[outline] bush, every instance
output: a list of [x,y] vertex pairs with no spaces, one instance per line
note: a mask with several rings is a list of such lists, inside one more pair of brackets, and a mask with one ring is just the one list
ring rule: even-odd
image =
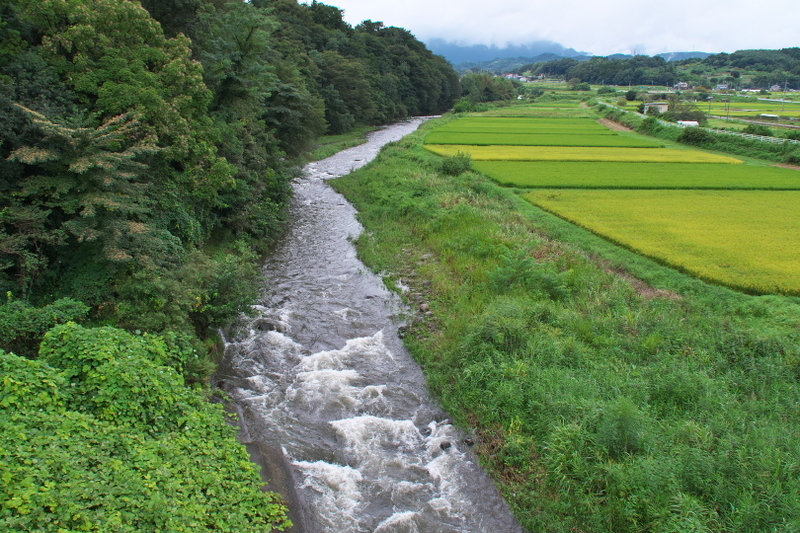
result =
[[457,155],[444,158],[441,163],[440,170],[443,174],[453,176],[458,176],[465,172],[472,170],[472,162],[471,157],[469,154],[458,152]]
[[616,94],[616,90],[612,87],[608,86],[603,86],[598,89],[597,92],[598,95],[609,94],[607,95],[612,95]]
[[630,90],[625,93],[625,99],[628,101],[633,101],[637,99],[637,92],[634,90]]
[[760,124],[748,124],[742,131],[742,133],[757,135],[774,137],[774,132],[768,127],[764,125]]
[[635,405],[630,399],[623,397],[609,405],[604,414],[598,432],[599,442],[605,447],[609,455],[614,458],[619,458],[626,454],[634,454],[644,450],[644,430],[643,417]]
[[533,292],[539,292],[556,301],[564,299],[569,293],[564,280],[565,274],[558,273],[552,265],[537,264],[531,256],[524,251],[511,252],[507,250],[500,258],[500,265],[488,274],[489,287],[495,292],[502,293],[519,288]]
[[[75,387],[56,369],[41,361],[32,361],[0,351],[0,449],[3,481],[0,485],[0,531],[35,531],[46,533],[81,531],[154,531],[173,533],[192,531],[277,531],[291,526],[276,494],[261,491],[262,483],[243,446],[236,441],[236,428],[227,423],[222,408],[204,400],[202,393],[179,386],[180,376],[134,355],[112,362],[105,373],[95,373],[93,405],[85,404],[74,396]],[[165,386],[157,390],[140,390],[142,368],[146,368],[147,381]],[[151,431],[155,422],[158,430],[181,429],[164,433]],[[74,327],[73,333],[80,336],[82,328]],[[151,391],[165,396],[148,396]],[[115,350],[124,353],[125,344]]]
[[795,140],[800,140],[800,129],[790,129],[785,135],[784,137],[788,139]]
[[576,85],[575,84],[574,90],[577,91],[590,91],[591,87],[589,83],[583,82],[585,83],[580,83]]
[[794,165],[800,165],[800,148],[797,148],[792,151],[786,154],[784,158],[784,162]]
[[90,310],[88,306],[76,300],[69,298],[64,298],[39,308],[33,306],[23,301],[12,299],[9,292],[6,303],[0,306],[0,348],[18,355],[32,358],[36,356],[41,341],[47,331],[59,324],[63,324],[70,321],[79,321],[84,319]]
[[714,145],[715,139],[713,134],[699,127],[689,127],[684,129],[682,133],[679,136],[677,140],[682,143],[700,147]]

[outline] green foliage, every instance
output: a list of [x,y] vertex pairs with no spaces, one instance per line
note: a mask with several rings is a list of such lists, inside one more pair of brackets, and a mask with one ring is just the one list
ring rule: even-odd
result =
[[537,63],[533,65],[522,67],[521,71],[530,70],[534,75],[543,74],[562,77],[566,80],[577,79],[587,83],[596,84],[629,85],[664,85],[671,86],[679,80],[674,62],[669,62],[658,56],[653,57],[638,55],[628,59],[620,59],[601,57],[594,57],[587,61],[579,61],[569,58]]
[[441,172],[446,175],[453,176],[458,176],[465,172],[472,171],[472,161],[471,156],[467,153],[460,152],[453,156],[443,158],[440,167]]
[[42,307],[35,307],[24,301],[14,299],[9,292],[6,302],[0,305],[0,348],[27,357],[34,357],[38,352],[40,343],[47,331],[59,324],[83,320],[89,312],[89,307],[79,301],[69,298],[64,298]]
[[55,414],[63,411],[64,397],[68,390],[67,382],[64,378],[42,363],[8,353],[0,349],[0,375],[2,379],[0,383],[0,412],[9,415],[11,420],[24,423],[27,411],[36,410],[47,411]]
[[565,284],[565,279],[570,273],[557,273],[552,264],[537,264],[530,253],[523,250],[513,252],[508,250],[500,255],[498,267],[488,274],[488,283],[493,292],[502,293],[516,289],[532,292],[539,292],[554,300],[560,300],[568,295],[568,290]]
[[129,355],[141,360],[146,360],[156,364],[161,364],[167,359],[166,346],[162,338],[145,335],[141,337],[132,335],[122,330],[113,327],[93,328],[84,328],[74,323],[68,323],[56,327],[49,331],[42,342],[39,353],[40,360],[55,368],[61,369],[63,376],[72,382],[85,381],[90,374],[105,364],[120,360]]
[[602,416],[598,430],[598,439],[600,444],[604,446],[610,456],[617,459],[621,458],[625,454],[632,454],[644,451],[644,420],[642,415],[630,399],[622,397],[609,404]]
[[700,147],[708,147],[714,142],[714,138],[713,134],[704,129],[695,127],[686,127],[679,136],[677,140],[682,143]]
[[[261,481],[244,448],[235,440],[235,428],[227,424],[220,407],[206,402],[199,393],[180,387],[180,379],[171,369],[156,366],[131,351],[86,373],[86,381],[69,381],[43,361],[31,361],[0,351],[0,463],[3,467],[0,489],[0,528],[6,531],[130,531],[177,532],[200,531],[279,531],[289,526],[284,507],[274,494],[261,492]],[[85,337],[91,331],[69,326],[69,337],[109,345],[123,341],[117,352],[148,339],[131,340],[105,329]],[[157,392],[164,396],[148,396],[146,392]]]
[[155,332],[172,331],[195,334],[204,339],[210,334],[210,327],[230,324],[239,314],[247,311],[258,295],[260,272],[252,254],[219,254],[215,258],[200,252],[193,252],[179,268],[168,271],[156,272],[141,270],[133,273],[118,285],[119,299],[116,316],[119,321],[128,328]]
[[774,136],[774,132],[767,126],[760,124],[748,124],[741,132],[750,134],[766,136]]
[[598,89],[597,92],[598,95],[615,95],[617,91],[613,87],[607,86],[603,86]]
[[478,73],[469,73],[461,78],[461,85],[463,92],[463,97],[474,103],[508,100],[514,97],[518,94],[518,90],[510,80],[502,77],[497,77],[485,72]]
[[460,98],[455,104],[452,111],[455,113],[463,113],[478,112],[487,110],[485,105],[474,102],[467,98]]

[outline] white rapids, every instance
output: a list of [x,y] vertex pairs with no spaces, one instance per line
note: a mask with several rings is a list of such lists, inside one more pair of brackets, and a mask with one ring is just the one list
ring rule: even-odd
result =
[[303,178],[296,181],[289,232],[265,263],[266,290],[260,305],[255,308],[256,315],[227,337],[226,355],[215,380],[228,392],[241,417],[243,441],[266,451],[273,461],[264,460],[268,477],[284,468],[284,483],[269,487],[284,492],[292,508],[297,532],[359,533],[364,532],[397,533],[514,533],[523,531],[484,472],[476,464],[462,436],[427,393],[424,376],[396,335],[403,304],[358,260],[351,241],[362,231],[352,206],[324,181],[347,173],[371,160],[385,143],[397,140],[417,128],[423,119],[414,119],[373,133],[368,143],[307,166]]

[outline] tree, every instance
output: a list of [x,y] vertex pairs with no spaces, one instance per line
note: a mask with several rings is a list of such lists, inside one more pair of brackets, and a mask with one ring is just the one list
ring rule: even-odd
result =
[[17,258],[15,266],[24,285],[29,284],[36,270],[46,259],[34,253],[45,244],[63,244],[69,242],[98,242],[107,262],[126,262],[135,258],[139,264],[148,265],[165,258],[152,257],[151,251],[163,249],[151,243],[158,233],[147,222],[150,215],[145,182],[140,176],[148,167],[135,159],[158,151],[151,137],[140,133],[138,119],[128,114],[113,117],[97,128],[78,127],[72,128],[49,120],[43,115],[17,104],[41,132],[41,137],[35,145],[16,148],[7,159],[27,165],[28,170],[15,196],[18,202],[3,211],[7,223],[20,231],[16,238],[0,234],[4,252]]

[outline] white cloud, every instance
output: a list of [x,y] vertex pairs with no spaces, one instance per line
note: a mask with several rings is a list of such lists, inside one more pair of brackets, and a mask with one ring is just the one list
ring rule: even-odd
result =
[[746,0],[678,0],[660,4],[644,3],[639,0],[617,0],[589,3],[584,0],[537,1],[523,0],[495,0],[491,2],[470,0],[394,0],[388,3],[363,0],[327,0],[331,4],[345,10],[345,20],[354,25],[366,19],[406,28],[421,40],[440,38],[471,44],[523,44],[538,40],[551,40],[571,48],[596,54],[629,53],[634,49],[641,53],[653,54],[670,51],[732,52],[739,49],[762,48],[769,49],[800,46],[800,33],[796,30],[800,16],[800,3],[796,0],[772,0],[765,6]]

